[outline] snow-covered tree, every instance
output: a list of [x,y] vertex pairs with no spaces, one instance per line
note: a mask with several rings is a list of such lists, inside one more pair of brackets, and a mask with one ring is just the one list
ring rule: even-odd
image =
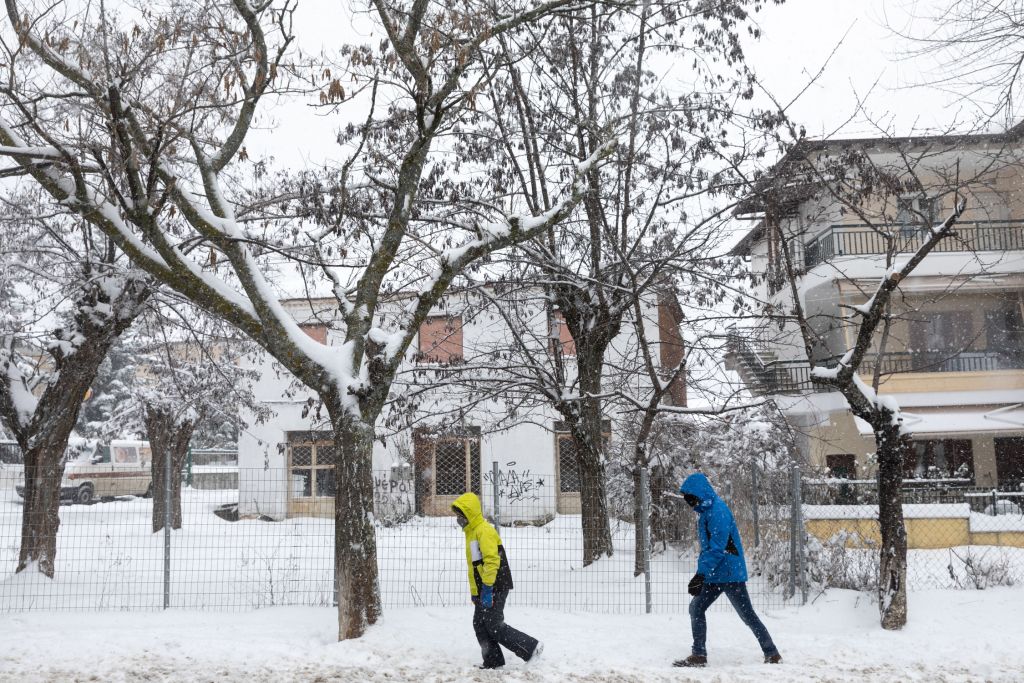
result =
[[[532,27],[518,40],[531,45],[527,58],[496,69],[486,93],[496,102],[490,153],[503,161],[484,182],[519,192],[534,213],[550,210],[561,170],[584,161],[599,148],[610,130],[621,130],[622,145],[601,169],[593,168],[584,176],[587,190],[579,217],[521,244],[509,259],[479,274],[480,294],[501,315],[508,335],[493,345],[491,361],[455,369],[456,380],[440,384],[448,390],[462,379],[510,406],[511,419],[526,419],[541,406],[555,410],[573,437],[579,474],[584,565],[612,554],[605,476],[607,433],[604,424],[614,411],[608,398],[618,390],[630,393],[637,371],[646,375],[640,347],[631,348],[632,361],[622,360],[612,348],[619,335],[628,334],[644,299],[648,305],[683,279],[695,298],[720,298],[714,290],[729,275],[714,258],[721,254],[724,221],[733,191],[743,185],[733,170],[763,151],[763,136],[779,120],[750,104],[755,77],[743,60],[742,36],[758,32],[751,15],[762,3],[735,1],[714,4],[675,0],[600,7],[593,5],[562,11],[556,21]],[[679,82],[665,78],[665,64],[688,64]],[[681,368],[662,369],[658,351],[651,345],[660,379]],[[503,48],[511,51],[515,45],[503,40]]]
[[7,295],[0,313],[0,417],[22,450],[25,464],[25,497],[18,571],[32,567],[52,578],[54,572],[61,482],[65,455],[83,400],[110,348],[140,314],[153,289],[149,280],[141,272],[131,270],[119,252],[88,223],[70,218],[60,208],[44,207],[33,194],[8,194],[0,220],[0,270]]
[[[460,274],[497,251],[534,236],[570,217],[586,191],[582,178],[615,148],[606,140],[577,163],[563,165],[564,183],[550,191],[551,205],[540,211],[498,195],[457,201],[448,194],[442,140],[463,134],[483,102],[478,96],[494,62],[517,57],[500,48],[501,41],[573,4],[570,0],[481,2],[470,0],[456,7],[425,2],[373,0],[371,15],[382,40],[346,49],[346,76],[359,84],[350,95],[334,77],[324,99],[368,113],[364,125],[351,127],[349,158],[327,189],[337,198],[336,212],[311,229],[273,222],[253,223],[236,220],[245,193],[239,181],[245,138],[264,96],[285,71],[282,60],[291,41],[291,5],[272,2],[254,5],[246,0],[188,1],[118,16],[101,8],[70,23],[53,6],[6,0],[8,29],[17,34],[5,56],[11,75],[0,97],[0,144],[12,149],[16,163],[57,201],[70,208],[130,256],[135,264],[186,298],[238,328],[317,394],[331,419],[336,443],[335,556],[341,639],[360,636],[381,614],[372,508],[372,449],[377,421],[399,367],[422,322]],[[266,256],[295,258],[326,279],[344,324],[342,344],[329,348],[306,335],[278,302]],[[413,286],[416,294],[395,319],[381,320],[380,307],[398,279]]]

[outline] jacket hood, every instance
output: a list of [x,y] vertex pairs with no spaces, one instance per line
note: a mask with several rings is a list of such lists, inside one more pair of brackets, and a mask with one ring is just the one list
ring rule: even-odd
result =
[[469,522],[467,528],[471,528],[483,520],[482,507],[479,497],[475,493],[467,492],[458,497],[454,502],[452,507],[457,509],[463,513]]
[[714,500],[717,496],[713,488],[704,474],[700,473],[695,473],[688,476],[684,481],[680,488],[680,493],[692,495],[700,499],[701,503],[698,508],[702,507]]

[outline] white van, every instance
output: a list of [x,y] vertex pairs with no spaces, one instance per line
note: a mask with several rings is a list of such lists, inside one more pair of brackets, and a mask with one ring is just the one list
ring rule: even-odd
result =
[[[84,504],[91,503],[96,499],[127,495],[148,496],[152,494],[151,462],[152,452],[148,441],[115,440],[105,444],[99,444],[93,449],[88,450],[77,458],[66,463],[60,491],[61,498]],[[15,488],[19,496],[24,496],[24,486],[20,485]]]

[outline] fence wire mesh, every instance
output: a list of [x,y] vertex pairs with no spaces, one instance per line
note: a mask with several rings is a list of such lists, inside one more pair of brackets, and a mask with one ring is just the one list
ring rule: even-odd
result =
[[[906,483],[901,492],[908,547],[907,585],[910,590],[941,588],[982,589],[992,586],[1024,583],[1024,490],[1005,491],[927,481]],[[811,480],[804,482],[804,513],[808,542],[808,580],[821,588],[833,587],[872,590],[877,586],[880,537],[878,522],[878,490],[876,481],[852,480]]]
[[[36,571],[16,572],[25,506],[17,490],[23,476],[20,465],[0,466],[0,611],[41,610],[160,610],[167,590],[170,608],[236,610],[278,605],[331,605],[334,601],[334,479],[324,474],[315,454],[300,453],[285,472],[241,468],[222,461],[190,468],[191,484],[180,489],[181,528],[172,531],[167,556],[160,509],[151,496],[148,472],[103,472],[63,479],[54,577],[51,581]],[[494,519],[496,498],[501,534],[515,582],[509,603],[567,611],[640,613],[646,609],[643,543],[637,555],[634,510],[611,508],[609,525],[613,554],[584,565],[584,529],[576,480],[565,486],[560,476],[507,467],[497,470],[471,467],[464,457],[462,469],[441,459],[435,468],[396,467],[374,473],[374,509],[381,595],[384,607],[447,606],[469,604],[464,536],[451,513],[451,504],[464,490],[474,490],[482,500],[484,516]],[[654,482],[651,500],[653,548],[648,556],[651,611],[684,613],[688,605],[687,584],[696,569],[695,515],[665,492],[674,490],[679,482]],[[759,609],[781,606],[785,596],[776,575],[788,573],[787,557],[770,559],[764,550],[788,544],[786,505],[766,494],[767,489],[732,484],[723,496],[733,505],[746,548],[752,598]]]

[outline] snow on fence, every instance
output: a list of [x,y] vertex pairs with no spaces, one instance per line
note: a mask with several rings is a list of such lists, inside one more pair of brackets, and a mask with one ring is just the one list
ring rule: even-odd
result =
[[[164,533],[153,531],[153,499],[95,486],[88,505],[74,501],[82,481],[65,482],[66,501],[61,505],[56,571],[52,581],[31,570],[16,575],[23,506],[15,487],[21,476],[7,477],[0,492],[0,610],[160,610],[167,589],[171,608],[231,610],[277,605],[333,605],[333,470],[293,464],[291,471],[237,470],[237,488],[212,489],[183,486],[181,497],[181,528],[170,533],[169,573],[164,573]],[[555,476],[525,471],[476,472],[466,469],[438,482],[432,472],[417,478],[401,467],[375,473],[375,510],[380,583],[384,607],[470,604],[463,534],[450,513],[451,502],[467,487],[479,491],[487,517],[493,517],[496,492],[503,539],[516,586],[509,600],[515,604],[571,611],[622,613],[646,611],[645,576],[634,573],[635,526],[627,520],[612,518],[613,555],[583,567],[583,538],[578,495],[566,490]],[[685,612],[690,598],[685,589],[697,566],[692,534],[695,518],[691,510],[672,508],[690,534],[685,540],[657,542],[650,558],[651,609],[656,612]],[[761,610],[783,605],[783,595],[756,575],[752,566],[750,592]],[[760,520],[759,536],[768,535],[769,520]],[[743,538],[753,563],[754,538]],[[137,494],[146,487],[136,481]]]

